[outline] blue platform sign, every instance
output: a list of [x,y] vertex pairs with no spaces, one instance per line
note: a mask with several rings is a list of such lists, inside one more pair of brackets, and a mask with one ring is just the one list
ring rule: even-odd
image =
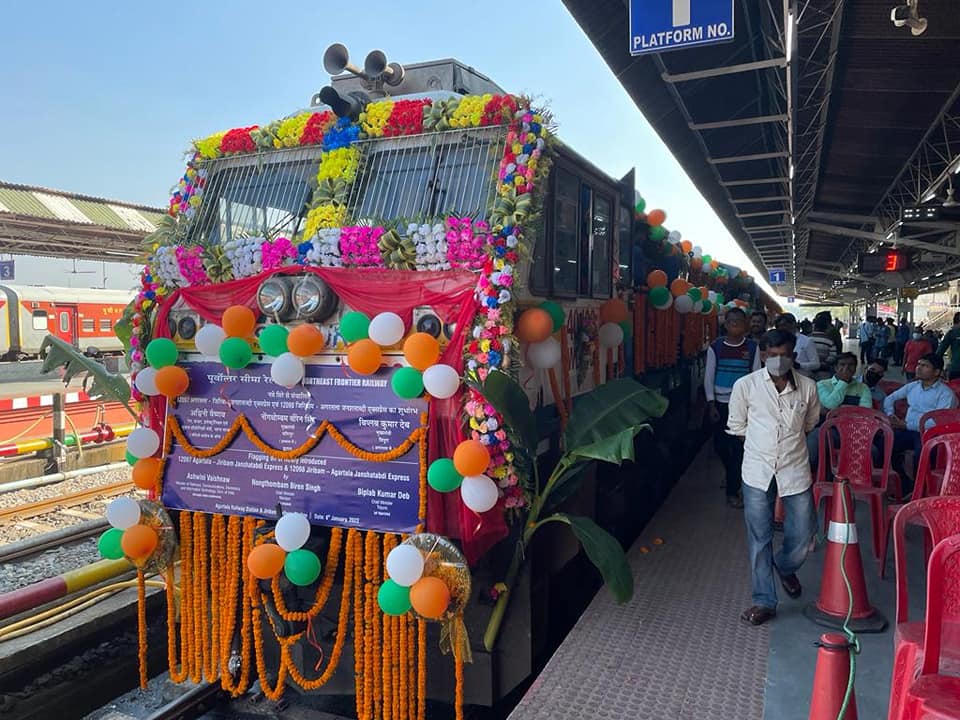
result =
[[11,281],[15,279],[15,260],[6,260],[4,261],[0,261],[0,281]]
[[769,282],[771,285],[782,284],[786,284],[786,269],[774,268],[769,270],[768,273]]
[[635,56],[734,40],[734,0],[630,0],[630,53]]

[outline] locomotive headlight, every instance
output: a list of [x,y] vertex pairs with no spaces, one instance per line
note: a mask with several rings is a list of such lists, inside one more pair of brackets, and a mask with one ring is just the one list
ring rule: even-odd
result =
[[276,318],[283,314],[288,308],[290,304],[290,292],[287,284],[282,278],[270,278],[260,285],[257,296],[257,301],[261,313],[269,317]]
[[177,334],[184,340],[191,340],[196,335],[197,329],[197,324],[195,319],[190,316],[185,316],[181,318],[177,324]]
[[417,321],[416,326],[417,331],[429,334],[435,338],[439,338],[443,327],[442,323],[437,315],[431,314],[422,315]]
[[301,279],[294,288],[293,293],[293,306],[298,317],[301,318],[311,318],[317,314],[320,309],[323,298],[323,289],[318,280],[308,276]]

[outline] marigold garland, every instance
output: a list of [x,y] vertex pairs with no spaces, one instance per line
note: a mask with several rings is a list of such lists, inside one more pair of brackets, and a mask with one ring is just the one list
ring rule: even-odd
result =
[[[313,605],[307,611],[290,611],[281,592],[279,581],[279,575],[274,577],[271,582],[271,592],[273,601],[279,615],[288,622],[305,622],[317,616],[326,604],[333,586],[339,563],[340,553],[342,546],[343,529],[334,527],[331,531],[330,543],[323,572],[323,579],[318,587]],[[345,565],[345,571],[349,572],[350,568]]]
[[143,570],[137,570],[137,577],[138,609],[137,615],[138,617],[138,649],[139,671],[139,685],[141,689],[146,689],[148,682],[147,655],[147,633],[146,610],[145,576]]

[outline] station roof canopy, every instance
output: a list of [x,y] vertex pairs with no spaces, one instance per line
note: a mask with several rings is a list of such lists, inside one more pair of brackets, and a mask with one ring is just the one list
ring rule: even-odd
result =
[[141,243],[146,234],[155,230],[165,213],[163,209],[37,187],[0,182],[0,252],[15,254],[122,262],[131,262],[141,254]]
[[[566,6],[646,117],[735,238],[761,271],[782,267],[788,272],[784,292],[809,299],[853,301],[891,293],[906,284],[925,290],[960,274],[960,246],[957,222],[900,223],[902,208],[925,204],[940,207],[953,200],[950,191],[960,169],[960,13],[954,0],[919,0],[919,16],[927,19],[927,28],[919,37],[891,22],[891,10],[906,0],[736,0],[734,41],[635,57],[630,57],[629,0],[563,0]],[[901,273],[858,275],[857,255],[893,245],[910,253],[914,267]]]

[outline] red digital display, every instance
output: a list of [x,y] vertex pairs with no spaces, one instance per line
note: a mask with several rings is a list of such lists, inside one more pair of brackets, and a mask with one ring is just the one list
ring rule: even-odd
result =
[[886,251],[882,250],[878,252],[861,255],[859,259],[859,268],[861,273],[870,275],[883,273],[901,272],[910,268],[910,257],[902,250],[891,249]]
[[886,260],[885,271],[888,272],[893,272],[899,269],[898,265],[900,256],[896,253],[891,252],[887,254]]

